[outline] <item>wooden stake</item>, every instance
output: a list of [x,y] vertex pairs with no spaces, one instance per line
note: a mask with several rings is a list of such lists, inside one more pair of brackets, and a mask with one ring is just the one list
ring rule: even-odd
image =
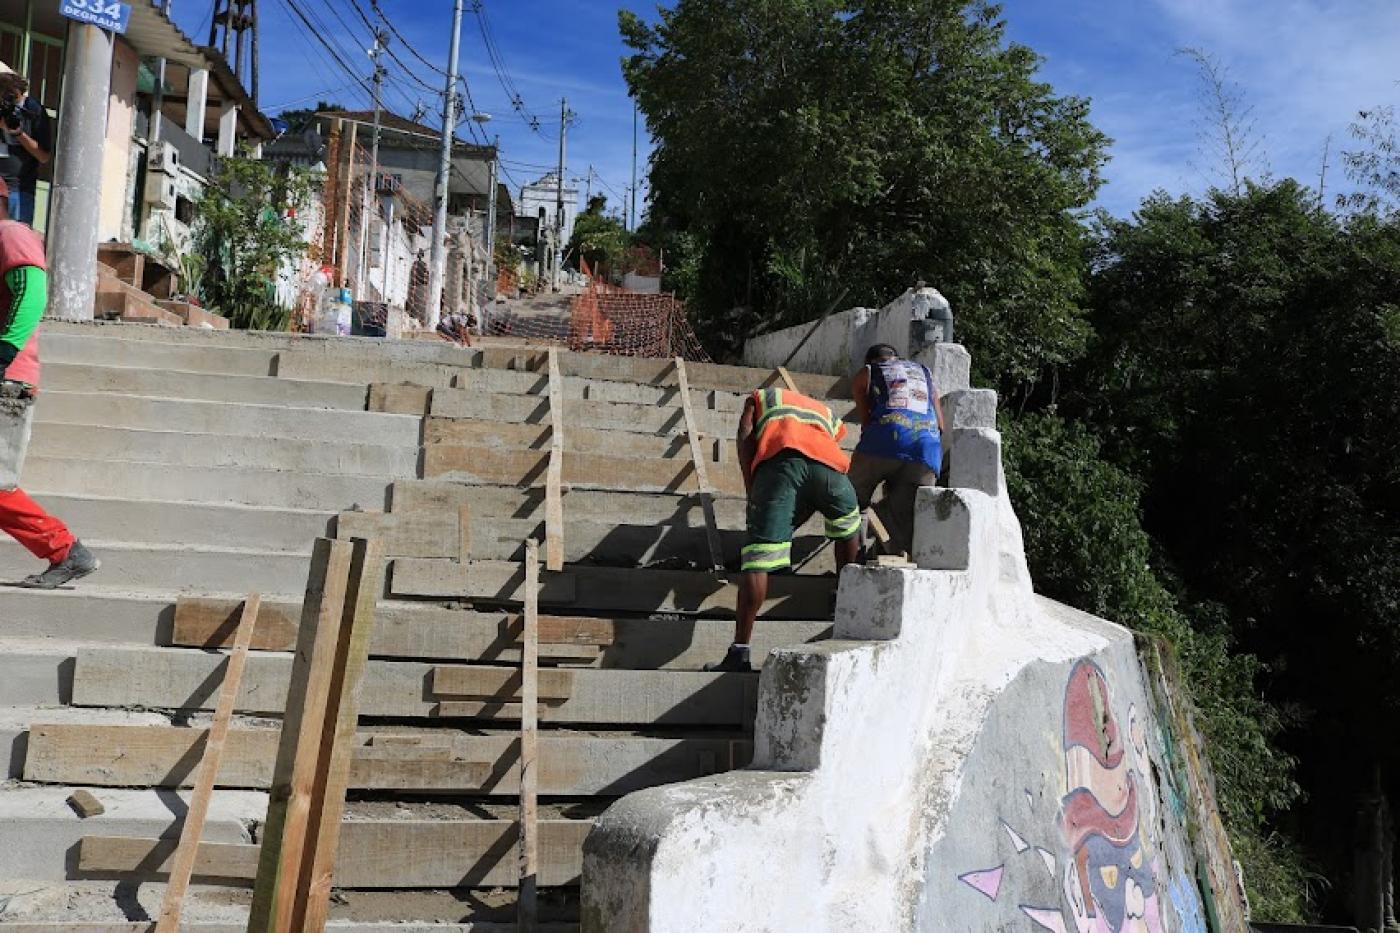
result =
[[783,366],[779,366],[775,368],[777,374],[787,390],[795,392],[800,391],[788,370]]
[[548,351],[548,371],[551,426],[551,445],[547,476],[546,497],[546,568],[551,571],[563,570],[564,558],[563,533],[563,514],[561,496],[563,457],[563,389],[556,348],[550,347]]
[[716,571],[724,571],[723,551],[718,531],[713,499],[713,492],[710,486],[704,455],[690,396],[688,376],[686,372],[685,361],[682,357],[675,357],[677,382],[692,460],[696,475],[698,491],[706,525],[706,532],[711,565]]
[[526,541],[525,588],[522,641],[519,867],[520,872],[517,919],[517,930],[521,933],[535,933],[537,920],[538,842],[537,808],[538,684],[538,579],[539,575],[538,544],[533,538]]
[[353,550],[330,690],[321,737],[316,808],[312,811],[308,831],[308,846],[303,858],[293,929],[301,931],[319,931],[325,928],[351,764],[355,746],[362,682],[374,626],[376,605],[384,589],[385,563],[381,539],[356,539],[352,541]]
[[212,723],[207,734],[198,775],[185,817],[155,933],[176,933],[179,927],[184,898],[191,878],[218,771],[220,766],[260,607],[260,595],[255,593],[249,595],[245,601],[233,648],[228,658],[225,674]]
[[271,786],[248,927],[249,933],[291,933],[300,872],[317,785],[318,759],[335,665],[353,550],[351,541],[317,538],[314,546],[277,756]]

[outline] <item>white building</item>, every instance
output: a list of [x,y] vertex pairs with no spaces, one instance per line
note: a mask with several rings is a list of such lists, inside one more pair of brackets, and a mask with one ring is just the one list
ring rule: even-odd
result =
[[[544,241],[545,231],[554,229],[559,191],[558,175],[550,172],[534,183],[522,187],[519,215],[538,218],[540,225],[540,238]],[[562,240],[566,245],[571,237],[573,227],[578,211],[578,188],[566,186],[563,190],[563,219]]]

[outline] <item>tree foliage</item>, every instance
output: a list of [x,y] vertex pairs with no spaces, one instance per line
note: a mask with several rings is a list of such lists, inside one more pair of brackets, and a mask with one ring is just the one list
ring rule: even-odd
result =
[[731,351],[745,335],[811,318],[845,290],[848,303],[878,306],[919,279],[935,282],[960,311],[962,332],[984,372],[1015,385],[1078,355],[1086,335],[1081,311],[1083,238],[1076,214],[1096,192],[1107,139],[1089,123],[1087,101],[1057,95],[1035,76],[1041,60],[1029,49],[1006,41],[998,7],[980,0],[881,0],[854,5],[840,0],[679,0],[654,27],[625,11],[619,15],[624,40],[632,52],[623,69],[656,143],[651,165],[652,212],[676,230],[692,234],[701,250],[691,302],[715,352]]
[[229,319],[233,327],[263,330],[285,330],[290,311],[277,303],[276,284],[279,273],[307,249],[296,217],[309,205],[313,191],[312,175],[297,169],[279,169],[264,161],[238,157],[222,159],[197,205],[195,249],[206,262],[200,296],[204,303]]
[[631,238],[623,222],[619,218],[605,214],[606,196],[596,195],[589,202],[584,212],[576,217],[567,252],[577,260],[581,258],[596,272],[608,273],[620,270],[622,261],[631,242]]

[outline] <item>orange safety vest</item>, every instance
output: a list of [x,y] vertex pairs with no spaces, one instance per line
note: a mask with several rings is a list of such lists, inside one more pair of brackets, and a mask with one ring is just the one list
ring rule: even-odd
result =
[[752,466],[756,468],[761,463],[785,449],[793,449],[807,457],[844,473],[849,470],[850,459],[838,443],[846,434],[846,426],[825,404],[796,392],[775,388],[756,390],[752,394],[755,421],[753,431],[757,447]]

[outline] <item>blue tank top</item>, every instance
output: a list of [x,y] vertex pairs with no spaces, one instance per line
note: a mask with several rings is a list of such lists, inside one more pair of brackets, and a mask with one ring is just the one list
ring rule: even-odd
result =
[[857,451],[873,456],[923,463],[936,473],[941,467],[941,441],[933,398],[934,388],[931,373],[924,365],[901,359],[888,359],[870,365],[869,401],[870,417],[862,432]]

